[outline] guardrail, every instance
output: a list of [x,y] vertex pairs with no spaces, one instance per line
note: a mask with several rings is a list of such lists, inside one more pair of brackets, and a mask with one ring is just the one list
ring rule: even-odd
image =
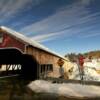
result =
[[80,80],[75,80],[69,79],[67,80],[59,78],[46,77],[45,79],[44,77],[44,80],[51,81],[53,83],[71,83],[76,84],[89,85],[93,85],[100,86],[100,82],[96,81],[88,81],[82,80],[84,81]]

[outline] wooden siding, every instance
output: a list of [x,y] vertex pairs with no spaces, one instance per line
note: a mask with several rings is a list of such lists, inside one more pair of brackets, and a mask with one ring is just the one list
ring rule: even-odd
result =
[[46,52],[39,49],[35,48],[34,47],[29,45],[29,46],[26,47],[26,53],[32,55],[34,57],[35,57],[39,64],[53,64],[53,72],[49,73],[49,76],[55,77],[59,77],[59,67],[57,63],[57,62],[59,58],[60,57],[57,57]]
[[[52,64],[53,66],[53,72],[49,73],[48,76],[55,77],[59,77],[60,76],[59,71],[59,67],[57,63],[57,61],[58,61],[60,57],[55,56],[46,52],[39,49],[35,48],[34,47],[29,45],[29,46],[26,47],[26,53],[32,55],[34,57],[35,57],[39,64]],[[66,76],[69,74],[69,70],[75,65],[69,61],[64,60],[64,65],[63,66]]]

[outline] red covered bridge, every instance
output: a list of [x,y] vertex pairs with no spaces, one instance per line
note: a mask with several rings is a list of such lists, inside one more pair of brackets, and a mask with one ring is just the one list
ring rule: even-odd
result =
[[[6,27],[2,26],[0,28],[0,62],[1,66],[4,65],[6,66],[6,72],[4,73],[8,73],[8,71],[13,71],[14,74],[16,71],[21,73],[25,78],[36,79],[34,78],[39,78],[47,76],[55,77],[59,77],[59,74],[57,64],[58,59],[63,59],[63,61],[68,61],[65,58],[56,53],[52,51],[40,44],[17,32]],[[18,66],[20,65],[21,67]]]

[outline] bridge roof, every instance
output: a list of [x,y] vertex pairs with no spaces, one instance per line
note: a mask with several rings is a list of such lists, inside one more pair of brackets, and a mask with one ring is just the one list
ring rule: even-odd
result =
[[39,43],[33,40],[22,34],[11,29],[4,26],[1,26],[0,29],[3,31],[7,32],[7,34],[12,35],[14,37],[15,37],[26,44],[30,45],[37,48],[49,53],[56,56],[61,58],[65,60],[69,60],[59,54],[55,52],[50,50],[50,49]]

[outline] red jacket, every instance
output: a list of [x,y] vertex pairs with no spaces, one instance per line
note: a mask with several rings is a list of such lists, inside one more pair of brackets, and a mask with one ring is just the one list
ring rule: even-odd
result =
[[85,57],[81,56],[79,58],[79,64],[82,68],[84,63],[84,58]]

